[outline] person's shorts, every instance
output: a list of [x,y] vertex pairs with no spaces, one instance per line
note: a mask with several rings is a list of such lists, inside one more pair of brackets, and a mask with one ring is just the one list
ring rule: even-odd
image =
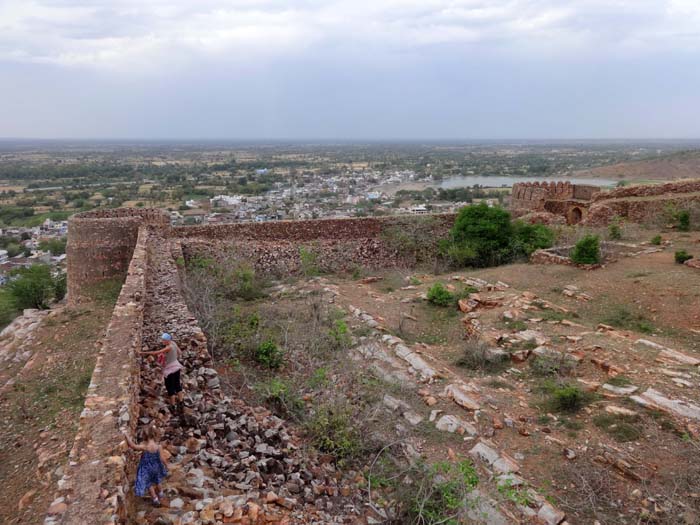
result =
[[181,391],[182,389],[180,378],[180,370],[176,371],[166,376],[164,380],[168,395],[171,396],[175,395]]

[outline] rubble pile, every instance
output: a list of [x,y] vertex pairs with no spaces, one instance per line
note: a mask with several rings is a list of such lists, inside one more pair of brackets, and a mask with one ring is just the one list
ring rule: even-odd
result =
[[169,407],[159,366],[145,357],[142,366],[139,427],[156,424],[163,433],[161,440],[168,452],[170,475],[165,482],[166,497],[161,508],[149,507],[145,500],[138,507],[136,523],[181,524],[235,523],[247,524],[268,523],[353,523],[360,519],[360,508],[352,498],[357,492],[355,484],[363,479],[354,472],[340,473],[328,457],[319,457],[300,449],[301,441],[286,427],[285,422],[263,408],[252,408],[222,395],[220,380],[207,351],[205,339],[178,293],[177,268],[169,254],[154,251],[151,255],[148,294],[144,319],[144,350],[153,350],[162,331],[170,332],[182,351],[182,382],[186,395],[182,414]]

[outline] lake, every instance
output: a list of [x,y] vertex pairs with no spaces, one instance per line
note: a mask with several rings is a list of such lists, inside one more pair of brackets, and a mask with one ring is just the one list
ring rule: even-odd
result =
[[467,176],[455,176],[441,181],[438,187],[448,189],[453,188],[470,187],[477,185],[494,188],[505,186],[509,187],[518,182],[537,182],[541,181],[556,182],[570,182],[574,184],[602,186],[615,186],[617,181],[604,179],[584,178],[562,177],[525,177],[503,176],[488,176],[471,175]]

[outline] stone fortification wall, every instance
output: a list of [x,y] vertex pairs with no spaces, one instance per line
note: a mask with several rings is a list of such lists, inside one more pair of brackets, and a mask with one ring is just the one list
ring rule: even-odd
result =
[[607,192],[600,193],[593,198],[594,202],[599,202],[612,199],[636,197],[651,197],[656,196],[700,192],[700,180],[690,180],[671,182],[663,184],[629,186],[620,188]]
[[139,362],[135,352],[141,349],[146,280],[148,269],[147,257],[148,233],[147,228],[140,228],[127,274],[101,346],[88,390],[77,433],[63,477],[59,482],[59,493],[48,512],[45,524],[82,525],[86,524],[121,523],[125,521],[131,503],[129,481],[134,466],[125,453],[122,432],[128,432],[133,436],[138,416]]
[[455,214],[443,214],[423,216],[401,216],[325,219],[298,221],[275,221],[259,223],[239,223],[198,226],[184,226],[173,228],[172,235],[185,240],[195,238],[213,240],[228,240],[233,239],[249,241],[282,241],[305,242],[326,240],[345,241],[361,238],[378,238],[389,228],[399,226],[411,226],[419,223],[434,222],[437,228],[449,229],[454,222]]
[[381,268],[412,265],[421,257],[411,247],[417,244],[428,245],[427,251],[435,251],[438,240],[446,237],[456,218],[451,214],[425,216],[398,216],[374,218],[313,220],[309,221],[283,221],[263,223],[243,223],[224,225],[175,228],[172,233],[182,239],[183,248],[186,258],[195,255],[238,258],[251,262],[259,272],[277,275],[291,275],[301,273],[303,266],[301,247],[305,250],[311,263],[321,271],[345,271],[357,268]]
[[140,226],[150,224],[166,228],[169,226],[169,216],[160,209],[120,209],[99,210],[73,215],[68,222],[68,241],[66,249],[67,259],[68,297],[70,303],[74,304],[79,303],[93,286],[108,279],[124,277],[129,266],[137,239]]
[[[550,209],[557,207],[552,202],[561,201],[590,201],[601,189],[595,186],[573,184],[567,181],[551,182],[543,181],[537,182],[517,183],[513,185],[511,197],[511,209],[514,215],[518,216],[533,212],[541,212],[548,211],[552,213]],[[567,206],[560,206],[562,214],[566,215]]]
[[656,185],[644,185],[619,188],[615,190],[596,195],[583,224],[594,226],[602,226],[608,224],[614,217],[620,217],[633,222],[644,223],[658,222],[667,218],[667,209],[685,209],[697,212],[700,208],[700,180],[688,180]]

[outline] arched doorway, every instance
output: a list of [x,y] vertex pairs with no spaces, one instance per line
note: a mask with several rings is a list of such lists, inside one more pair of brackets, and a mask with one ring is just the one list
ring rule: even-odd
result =
[[569,216],[569,224],[577,224],[581,221],[583,217],[583,213],[580,207],[575,207],[571,209]]

